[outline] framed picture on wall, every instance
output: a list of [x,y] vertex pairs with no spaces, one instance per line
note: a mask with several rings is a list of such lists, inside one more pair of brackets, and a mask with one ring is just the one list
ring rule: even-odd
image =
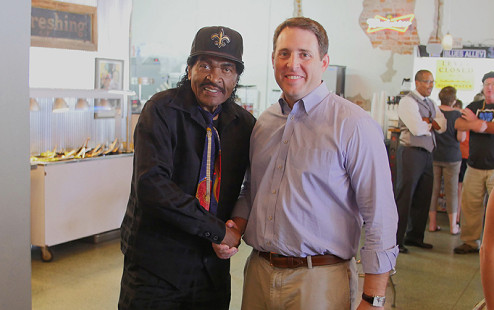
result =
[[[99,58],[95,58],[95,89],[110,90],[123,90],[123,71],[124,61],[122,60]],[[121,104],[120,100],[110,99],[97,99],[94,103],[95,118],[113,118],[117,116],[122,116]]]
[[95,58],[95,89],[114,90],[123,90],[123,71],[124,61],[122,60],[99,58]]

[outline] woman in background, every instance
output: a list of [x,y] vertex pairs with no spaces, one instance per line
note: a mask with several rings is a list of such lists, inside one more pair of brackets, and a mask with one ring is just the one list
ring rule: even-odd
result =
[[441,102],[440,109],[447,120],[447,128],[445,132],[441,134],[436,134],[436,147],[433,152],[433,170],[434,176],[433,189],[429,214],[429,231],[433,232],[441,230],[436,221],[438,199],[441,188],[441,180],[444,175],[444,189],[446,200],[446,207],[448,214],[450,226],[450,233],[454,235],[459,234],[459,227],[457,223],[458,203],[458,180],[462,158],[460,150],[460,142],[464,140],[466,133],[463,131],[457,131],[454,125],[457,118],[461,117],[461,113],[451,107],[456,101],[456,88],[449,86],[442,88],[439,94],[439,98]]

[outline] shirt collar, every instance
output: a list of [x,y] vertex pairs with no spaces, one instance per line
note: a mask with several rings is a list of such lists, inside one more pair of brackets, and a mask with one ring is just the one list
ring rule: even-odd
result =
[[426,99],[427,98],[423,96],[416,90],[412,90],[412,91],[416,96],[422,100]]
[[[319,103],[326,97],[329,95],[329,91],[324,80],[320,85],[307,95],[295,103],[294,108],[297,103],[299,104],[299,109],[303,109],[307,115],[318,103]],[[282,112],[282,114],[288,114],[292,111],[289,106],[285,100],[282,95],[278,101]]]

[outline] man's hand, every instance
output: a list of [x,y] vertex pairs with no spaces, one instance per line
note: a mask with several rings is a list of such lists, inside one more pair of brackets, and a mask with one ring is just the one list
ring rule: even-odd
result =
[[468,122],[467,123],[468,129],[469,129],[475,132],[482,133],[487,129],[487,122],[483,120],[480,120],[470,109],[466,108],[462,110],[462,119],[463,119]]
[[[381,274],[365,274],[363,291],[368,295],[373,296],[385,296],[386,287],[389,276],[388,272]],[[358,310],[363,310],[370,309],[375,310],[380,309],[384,309],[384,307],[375,307],[366,301],[362,300],[361,301],[357,309]]]
[[228,245],[224,244],[215,244],[213,243],[212,245],[215,252],[219,259],[228,259],[230,258],[238,252],[238,248],[236,247],[229,247]]
[[361,302],[357,308],[357,310],[373,310],[384,309],[384,307],[375,307],[373,306],[369,303],[363,300],[361,300]]
[[462,115],[461,117],[466,120],[469,121],[474,121],[478,119],[476,115],[468,108],[466,108],[461,110]]
[[221,243],[222,244],[217,244],[213,243],[212,245],[215,252],[218,257],[222,259],[228,259],[234,255],[238,252],[238,247],[240,243],[241,235],[235,222],[229,219],[225,224],[226,228],[226,233],[224,238]]
[[231,247],[238,247],[240,243],[241,235],[241,234],[235,222],[231,220],[229,220],[225,223],[226,229],[226,233],[224,238],[221,243],[227,245]]

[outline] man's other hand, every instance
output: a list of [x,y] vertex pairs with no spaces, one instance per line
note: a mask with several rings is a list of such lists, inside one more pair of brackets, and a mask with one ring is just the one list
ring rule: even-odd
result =
[[241,235],[235,222],[229,219],[225,224],[226,228],[226,233],[224,238],[220,244],[212,244],[214,250],[217,256],[222,259],[228,259],[234,255],[238,252],[238,247],[240,243]]

